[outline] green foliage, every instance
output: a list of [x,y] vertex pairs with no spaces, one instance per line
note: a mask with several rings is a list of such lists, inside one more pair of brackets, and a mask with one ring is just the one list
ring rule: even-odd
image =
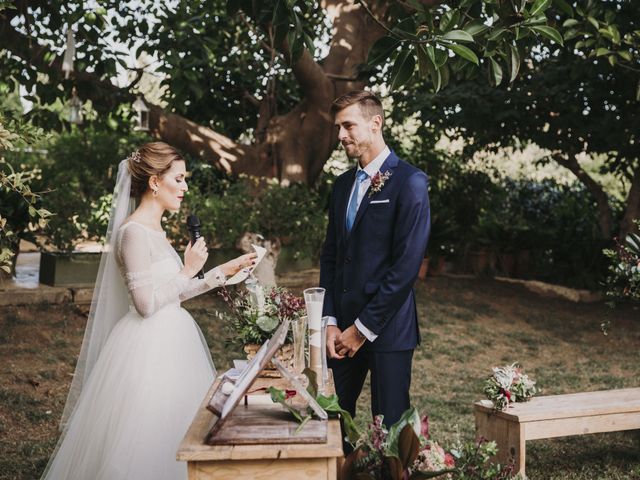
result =
[[197,187],[192,187],[188,194],[185,209],[196,213],[200,216],[203,235],[207,238],[208,244],[214,247],[233,247],[238,239],[247,231],[261,234],[266,238],[280,238],[284,244],[295,250],[297,256],[306,256],[317,259],[324,239],[327,216],[323,197],[315,190],[303,184],[282,185],[276,182],[263,183],[254,178],[242,177],[236,180],[218,177],[213,169],[200,167],[193,170],[192,183]]
[[64,252],[71,251],[79,241],[89,239],[102,241],[106,232],[111,198],[119,161],[127,156],[131,151],[146,140],[146,136],[139,134],[126,136],[114,131],[98,129],[91,126],[83,129],[76,128],[51,137],[49,141],[40,144],[40,148],[46,150],[46,155],[32,154],[24,154],[20,156],[21,161],[31,165],[37,165],[43,171],[39,183],[42,188],[52,188],[43,201],[43,206],[56,213],[51,219],[45,242]]
[[[615,301],[623,300],[640,301],[640,235],[633,233],[629,233],[622,243],[616,239],[616,246],[612,249],[605,249],[604,253],[609,261],[608,271],[608,275],[605,282],[606,293],[607,297]],[[640,220],[635,220],[636,225],[640,227]]]
[[[399,89],[410,82],[414,76],[431,85],[435,93],[447,86],[454,77],[469,79],[477,74],[479,66],[486,71],[492,85],[500,85],[504,79],[503,66],[510,72],[509,83],[514,81],[520,68],[522,53],[528,51],[535,45],[549,41],[563,46],[563,39],[553,22],[553,13],[547,17],[551,0],[530,0],[499,2],[488,2],[480,0],[467,0],[460,2],[433,3],[410,2],[410,9],[406,5],[390,7],[385,24],[379,22],[387,34],[376,42],[369,53],[367,72],[376,71],[381,74],[385,65],[392,65],[389,83],[393,91]],[[370,15],[375,18],[375,13],[369,11]],[[362,7],[369,10],[363,1]]]
[[30,124],[15,120],[0,110],[0,269],[8,274],[12,274],[21,238],[33,239],[33,231],[46,228],[51,213],[41,205],[41,194],[33,190],[33,186],[41,176],[41,171],[37,168],[29,168],[23,165],[18,168],[14,167],[18,163],[6,159],[8,153],[20,148],[25,148],[43,136],[42,132]]
[[451,452],[456,460],[456,480],[505,480],[513,478],[513,465],[501,465],[490,461],[498,452],[496,443],[485,439],[481,439],[477,442],[468,442],[464,443],[460,442],[452,448]]
[[[247,283],[247,288],[233,292],[225,287],[219,292],[227,306],[227,311],[223,314],[231,342],[241,347],[250,344],[262,344],[270,338],[281,323],[287,319],[291,320],[305,314],[304,300],[281,287],[272,287],[265,291],[257,281]],[[291,330],[287,336],[287,342],[291,343],[292,339]]]

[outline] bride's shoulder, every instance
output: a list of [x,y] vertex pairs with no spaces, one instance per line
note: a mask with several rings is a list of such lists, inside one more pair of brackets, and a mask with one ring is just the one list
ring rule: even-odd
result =
[[120,226],[117,233],[119,237],[123,237],[126,233],[128,236],[139,235],[145,232],[144,226],[129,217],[127,217]]

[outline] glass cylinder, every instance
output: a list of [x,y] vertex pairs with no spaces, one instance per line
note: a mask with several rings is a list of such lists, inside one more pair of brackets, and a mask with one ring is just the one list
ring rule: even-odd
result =
[[291,325],[293,340],[293,368],[296,374],[302,373],[306,367],[305,342],[306,336],[307,316],[301,316],[291,321]]
[[309,367],[317,373],[317,377],[321,382],[322,370],[322,356],[324,352],[324,346],[320,344],[322,343],[321,330],[321,323],[325,289],[318,287],[313,287],[303,291],[307,313],[307,318],[309,337]]
[[320,391],[320,393],[325,393],[324,391],[328,384],[328,369],[326,349],[327,338],[327,331],[328,321],[330,317],[324,316],[321,320],[321,329],[322,353],[321,357],[322,363],[322,373],[321,378],[318,382]]

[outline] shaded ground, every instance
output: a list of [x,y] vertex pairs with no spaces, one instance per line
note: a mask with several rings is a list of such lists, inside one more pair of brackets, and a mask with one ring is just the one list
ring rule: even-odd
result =
[[[459,437],[473,438],[472,402],[482,397],[482,381],[494,365],[519,361],[547,394],[640,386],[640,310],[627,306],[612,311],[602,304],[578,305],[566,301],[542,298],[517,285],[510,285],[487,279],[466,279],[438,277],[417,285],[423,343],[414,356],[412,399],[421,412],[430,415],[433,438],[446,445]],[[4,307],[0,317],[0,479],[31,479],[39,477],[56,442],[57,426],[81,341],[87,309],[69,305],[42,305],[22,307]],[[532,479],[640,479],[640,435],[636,432],[624,432],[528,442],[527,472]],[[215,314],[219,303],[213,293],[185,304],[202,328],[219,371],[229,368],[232,358],[242,358],[238,351],[225,349],[224,332]],[[298,290],[317,283],[317,271],[285,278],[281,283]],[[357,420],[362,424],[368,420],[368,398],[366,394],[361,400]],[[609,334],[604,336],[599,325],[606,320],[611,322]]]

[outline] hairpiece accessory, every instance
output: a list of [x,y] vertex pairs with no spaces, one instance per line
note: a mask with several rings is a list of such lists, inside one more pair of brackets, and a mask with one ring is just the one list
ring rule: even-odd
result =
[[140,151],[136,150],[132,152],[128,158],[129,161],[134,161],[132,162],[140,163],[141,159]]

